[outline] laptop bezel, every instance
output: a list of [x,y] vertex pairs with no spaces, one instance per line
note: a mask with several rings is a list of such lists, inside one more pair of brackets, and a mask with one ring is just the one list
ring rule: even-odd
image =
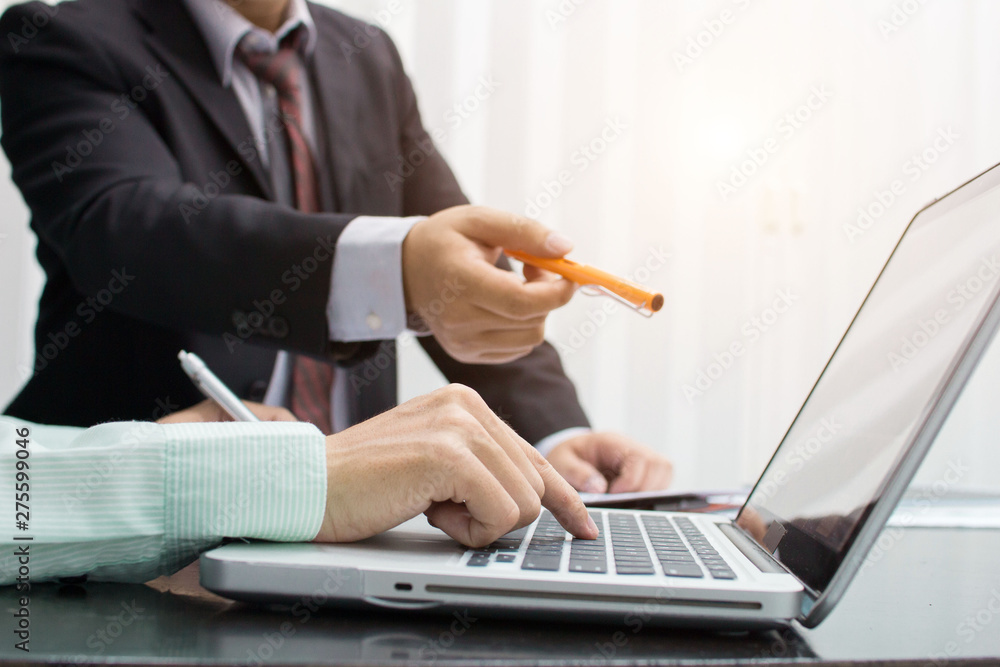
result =
[[[824,590],[819,593],[800,579],[793,571],[772,555],[772,559],[798,580],[805,589],[802,612],[798,620],[806,627],[815,627],[830,613],[849,586],[913,478],[960,395],[1000,327],[1000,283],[990,295],[985,313],[966,338],[921,416],[910,440],[894,463],[883,486],[883,490],[859,525],[851,544]],[[886,269],[892,261],[907,234],[920,217],[933,209],[935,215],[940,215],[1000,185],[1000,164],[997,164],[920,209],[911,219],[851,322],[793,420],[764,470],[773,463],[783,444],[867,302]],[[740,512],[745,511],[753,494],[752,490]],[[764,476],[763,471],[754,488],[758,487]],[[737,524],[738,528],[751,539],[750,535]]]

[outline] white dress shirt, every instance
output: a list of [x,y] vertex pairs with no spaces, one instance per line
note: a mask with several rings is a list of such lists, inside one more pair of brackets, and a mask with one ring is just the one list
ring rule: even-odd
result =
[[[361,216],[349,223],[338,238],[333,264],[330,293],[326,311],[331,340],[349,342],[394,339],[407,329],[401,262],[402,242],[419,217],[406,218]],[[260,81],[236,55],[236,48],[246,35],[251,34],[254,47],[274,53],[283,37],[300,26],[306,33],[300,56],[306,60],[314,53],[317,36],[316,27],[305,0],[292,0],[287,19],[275,33],[257,27],[227,4],[218,0],[184,0],[206,43],[222,85],[233,90],[244,111],[263,164],[269,169],[279,200],[292,201],[290,170],[287,157],[284,132],[279,123],[277,100],[273,87]],[[264,403],[288,406],[292,364],[287,353],[278,354]],[[334,429],[339,431],[348,424],[344,373],[335,373],[331,404]],[[318,155],[312,91],[307,77],[303,82],[303,133],[314,155]]]

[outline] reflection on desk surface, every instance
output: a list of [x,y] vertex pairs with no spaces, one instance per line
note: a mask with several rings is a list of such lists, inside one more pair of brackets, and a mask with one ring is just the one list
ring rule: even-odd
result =
[[445,616],[352,610],[319,610],[311,599],[282,613],[229,602],[193,587],[195,572],[150,585],[36,585],[31,594],[31,654],[14,650],[10,630],[18,594],[11,588],[0,589],[0,612],[6,641],[0,643],[0,658],[67,663],[111,661],[143,664],[187,664],[207,662],[238,665],[443,663],[451,665],[514,664],[543,661],[552,665],[623,663],[723,665],[755,659],[763,663],[849,661],[884,659],[904,660],[915,665],[939,664],[947,657],[1000,657],[1000,529],[888,528],[839,606],[817,630],[789,628],[780,632],[724,634],[645,626],[641,607],[619,625],[588,625],[478,617],[473,611]]
[[982,491],[968,490],[947,490],[943,492],[940,485],[913,485],[908,491],[888,522],[888,526],[909,527],[959,528],[975,528],[1000,529],[1000,495],[991,490]]
[[[610,659],[655,660],[666,658],[697,660],[712,655],[743,659],[777,657],[809,657],[813,655],[793,630],[724,634],[680,629],[646,628],[641,607],[619,626],[587,626],[549,621],[484,618],[471,611],[454,612],[446,616],[363,610],[318,609],[315,599],[306,599],[282,612],[225,602],[209,601],[158,591],[143,585],[90,584],[65,586],[39,585],[32,592],[31,656],[15,655],[8,642],[0,650],[1,657],[72,663],[119,659],[142,663],[158,658],[180,663],[196,660],[247,665],[301,663],[354,664],[384,664],[388,662],[418,662],[479,663],[487,660],[517,663],[544,659],[571,664],[598,664]],[[14,590],[5,589],[0,594],[6,618],[16,605]]]

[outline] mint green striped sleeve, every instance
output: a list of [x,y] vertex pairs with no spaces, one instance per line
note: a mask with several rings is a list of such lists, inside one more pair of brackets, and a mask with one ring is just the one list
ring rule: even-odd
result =
[[[287,422],[239,423],[158,424],[135,422],[110,423],[88,429],[42,426],[0,416],[0,506],[8,506],[7,516],[0,515],[0,584],[16,583],[25,546],[29,552],[30,581],[36,582],[86,574],[90,580],[140,582],[177,571],[227,536],[284,541],[308,541],[318,533],[325,509],[326,487],[325,439],[313,425]],[[18,472],[27,472],[29,517],[27,530],[19,530],[15,513],[15,486]],[[28,430],[27,456],[20,454],[18,428]],[[17,460],[26,461],[27,469],[17,470]],[[12,539],[31,536],[31,541]]]

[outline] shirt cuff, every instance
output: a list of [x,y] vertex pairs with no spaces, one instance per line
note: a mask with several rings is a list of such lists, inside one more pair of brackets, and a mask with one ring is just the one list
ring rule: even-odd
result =
[[405,218],[360,216],[349,223],[340,235],[336,246],[327,311],[327,316],[331,339],[340,342],[355,342],[394,339],[408,328],[402,273],[402,244],[413,225],[424,218],[419,216]]
[[542,439],[535,444],[535,449],[540,453],[547,458],[550,452],[565,441],[576,436],[591,433],[592,429],[585,427],[570,427],[556,432]]
[[326,506],[326,462],[325,439],[318,429],[307,423],[265,422],[261,423],[210,423],[161,425],[166,441],[166,537],[178,540],[174,545],[167,544],[168,555],[183,557],[190,546],[188,542],[208,538],[241,537],[283,541],[304,541],[313,539],[319,533]]

